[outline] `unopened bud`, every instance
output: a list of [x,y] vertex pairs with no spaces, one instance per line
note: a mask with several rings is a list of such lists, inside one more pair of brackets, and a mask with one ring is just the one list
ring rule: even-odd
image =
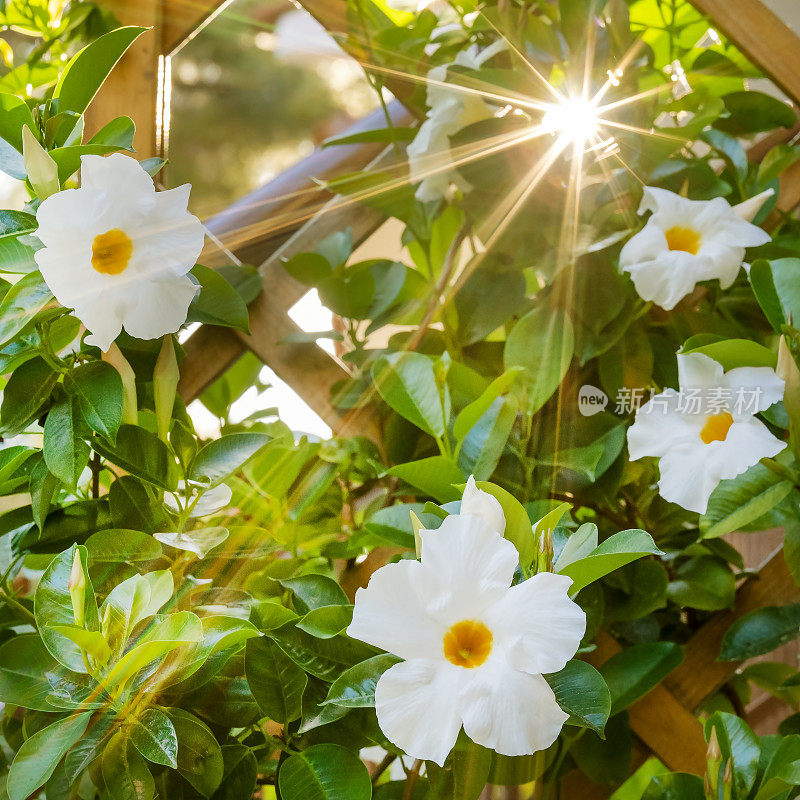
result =
[[421,540],[420,531],[424,529],[423,524],[414,511],[410,511],[410,513],[414,534],[416,558],[420,558],[421,554],[422,541]]
[[166,442],[168,436],[179,378],[179,369],[171,334],[167,334],[164,338],[154,370],[154,399],[156,419],[159,438]]
[[79,551],[75,549],[68,585],[68,589],[70,594],[75,624],[81,627],[84,625],[85,617],[85,600],[86,578],[84,573]]
[[122,419],[123,423],[135,425],[138,423],[138,411],[135,376],[134,371],[116,344],[112,344],[107,352],[102,353],[102,360],[112,365],[121,376],[123,385],[123,410]]
[[800,370],[794,357],[786,335],[780,338],[777,368],[776,371],[779,377],[785,381],[784,404],[792,426],[795,432],[800,432]]
[[536,564],[536,573],[552,571],[553,565],[553,557],[554,553],[552,535],[552,529],[548,528],[539,532],[537,557]]
[[28,179],[38,198],[43,200],[60,190],[58,175],[58,168],[56,163],[38,141],[28,126],[24,125],[22,130],[23,160]]

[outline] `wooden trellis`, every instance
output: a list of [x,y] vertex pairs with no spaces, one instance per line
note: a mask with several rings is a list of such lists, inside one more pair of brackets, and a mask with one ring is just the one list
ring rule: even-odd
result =
[[[206,223],[224,248],[250,263],[257,263],[269,289],[252,303],[250,336],[204,325],[186,342],[180,389],[185,400],[194,399],[248,349],[273,369],[339,434],[354,432],[378,437],[369,410],[344,415],[330,403],[330,387],[349,374],[345,366],[313,343],[280,344],[280,340],[298,329],[286,314],[307,290],[281,269],[280,259],[312,248],[329,233],[350,226],[358,243],[368,237],[383,222],[380,214],[362,206],[355,207],[331,200],[322,191],[312,192],[313,180],[361,168],[385,157],[379,145],[359,145],[321,150]],[[800,600],[800,592],[779,550],[769,556],[755,575],[738,590],[734,609],[717,614],[686,644],[684,660],[661,685],[629,708],[631,726],[638,740],[637,758],[655,753],[669,768],[703,774],[707,749],[695,710],[730,678],[739,664],[717,661],[721,637],[735,619],[761,606]],[[90,130],[116,114],[129,114],[137,124],[136,148],[140,157],[163,154],[166,60],[227,4],[216,0],[110,0],[109,4],[123,23],[154,27],[132,48],[93,104],[88,125]],[[800,39],[759,0],[691,0],[728,37],[791,98],[800,104]],[[302,0],[302,5],[332,33],[346,31],[345,0]],[[800,204],[800,162],[783,174],[777,210],[788,214]],[[750,149],[750,160],[759,161],[770,146],[797,136],[799,129],[777,133]],[[621,649],[608,635],[601,637],[590,659],[597,666]],[[411,115],[397,101],[390,109],[397,124],[408,124]],[[604,796],[603,791],[582,781],[579,789],[584,800]],[[204,258],[213,267],[222,251],[211,247]],[[382,117],[364,120],[362,128],[383,126]]]

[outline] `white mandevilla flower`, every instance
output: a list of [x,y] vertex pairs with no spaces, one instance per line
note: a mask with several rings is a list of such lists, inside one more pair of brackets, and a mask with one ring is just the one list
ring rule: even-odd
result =
[[628,431],[628,444],[631,461],[650,456],[659,458],[659,493],[667,500],[697,513],[705,513],[711,494],[722,480],[736,477],[766,457],[774,457],[787,445],[775,437],[755,415],[783,399],[784,383],[772,369],[743,367],[724,372],[720,364],[702,353],[678,354],[680,392],[669,389],[653,397],[637,412],[635,422]]
[[[421,125],[414,139],[407,148],[411,182],[419,184],[415,195],[422,203],[449,197],[453,184],[465,191],[470,188],[452,166],[453,160],[450,149],[450,137],[467,126],[492,117],[495,111],[479,94],[454,84],[446,85],[448,65],[438,65],[428,72],[427,104],[429,108],[426,120]],[[475,44],[458,54],[453,64],[475,70],[505,47],[505,43],[501,41],[481,50]]]
[[38,236],[44,245],[34,256],[47,285],[61,304],[72,309],[91,334],[86,340],[106,351],[123,328],[132,336],[150,340],[177,331],[184,322],[197,286],[186,273],[194,266],[203,246],[204,230],[199,220],[187,210],[190,185],[156,193],[153,181],[135,159],[121,154],[106,156],[82,156],[81,188],[61,191],[47,198],[37,210]]
[[511,580],[519,559],[515,546],[496,531],[496,508],[486,493],[474,490],[466,505],[470,512],[448,516],[438,530],[422,530],[421,561],[405,560],[382,567],[372,575],[368,587],[357,591],[353,619],[347,634],[406,659],[385,672],[376,685],[375,704],[379,725],[387,738],[411,756],[443,765],[462,727],[473,741],[507,756],[525,755],[547,748],[554,742],[568,716],[559,706],[543,674],[557,672],[573,657],[585,632],[585,613],[566,594],[572,579],[551,573],[540,573],[512,588]]
[[[192,487],[188,492],[185,481],[179,481],[176,494],[166,492],[163,499],[166,506],[172,511],[177,514],[181,513],[185,508],[191,506],[190,517],[196,518],[210,515],[226,507],[230,502],[232,495],[232,490],[224,483],[212,488],[203,490],[203,487]],[[198,500],[196,496],[199,491],[203,491]]]
[[743,263],[746,248],[762,245],[770,241],[770,235],[750,222],[770,194],[771,190],[733,208],[724,198],[715,198],[709,201],[693,201],[666,190],[646,186],[639,213],[653,212],[644,228],[627,242],[620,255],[620,268],[630,274],[637,292],[644,300],[651,301],[668,310],[673,309],[681,299],[692,292],[698,282],[717,278],[724,290],[734,282]]

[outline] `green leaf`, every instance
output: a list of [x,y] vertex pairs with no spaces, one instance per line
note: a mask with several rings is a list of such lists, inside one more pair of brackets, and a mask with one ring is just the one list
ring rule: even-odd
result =
[[294,279],[308,286],[315,286],[324,279],[331,276],[333,268],[326,257],[316,252],[304,252],[294,256],[284,263],[284,267]]
[[769,261],[760,259],[754,262],[750,271],[750,282],[757,299],[774,330],[779,333],[783,326],[791,320],[797,325],[800,321],[800,258],[784,258]]
[[[79,646],[69,639],[53,630],[54,626],[63,625],[72,626],[76,623],[69,588],[69,583],[76,552],[78,552],[84,575],[88,575],[86,547],[74,545],[53,559],[43,574],[37,587],[34,600],[34,612],[38,629],[43,642],[52,655],[67,668],[79,673],[86,673],[86,668]],[[87,580],[84,593],[84,605],[83,614],[87,630],[96,631],[100,628],[96,600],[91,582]]]
[[60,485],[60,481],[50,472],[42,458],[31,471],[29,485],[31,496],[32,515],[40,531],[44,529],[45,521],[48,515],[53,500]]
[[722,98],[729,116],[718,119],[715,124],[716,128],[737,137],[782,128],[792,128],[797,121],[797,117],[791,106],[776,98],[760,92],[750,90],[731,93]]
[[187,611],[180,611],[167,617],[147,630],[134,647],[126,652],[111,668],[105,678],[104,685],[110,687],[124,686],[131,677],[150,663],[164,656],[172,650],[179,647],[185,647],[193,643],[202,641],[203,637],[202,623],[196,615]]
[[397,465],[389,470],[387,474],[397,477],[438,501],[442,503],[454,501],[460,499],[460,492],[453,486],[464,484],[465,476],[455,463],[449,458],[441,455]]
[[296,624],[298,628],[318,638],[331,638],[345,631],[352,620],[353,606],[349,605],[332,605],[314,609],[305,614]]
[[36,710],[52,712],[54,708],[46,699],[53,687],[47,677],[58,675],[62,668],[47,650],[39,636],[35,634],[25,634],[11,638],[0,646],[0,696],[7,705],[14,705]]
[[783,554],[789,569],[796,583],[800,587],[800,521],[790,521],[785,527],[785,532],[783,550]]
[[478,800],[486,785],[492,765],[493,755],[492,751],[469,740],[465,735],[460,735],[450,757],[452,762],[453,780],[453,787],[452,800]]
[[400,660],[392,655],[387,654],[375,656],[343,672],[332,684],[324,703],[349,708],[359,708],[374,707],[375,701],[375,688],[381,675]]
[[710,741],[712,728],[716,733],[723,760],[731,760],[734,792],[736,797],[747,797],[755,782],[758,772],[760,753],[758,739],[746,722],[736,715],[717,711],[705,724],[706,738]]
[[619,568],[646,555],[657,555],[661,554],[650,535],[643,530],[631,529],[612,535],[586,556],[570,563],[559,570],[559,574],[563,574],[574,579],[569,593],[574,596],[584,587]]
[[23,212],[4,210],[0,212],[0,272],[21,273],[29,273],[36,270],[37,266],[34,257],[34,250],[23,238],[35,232],[37,228],[36,218]]
[[742,530],[774,509],[793,491],[794,487],[790,481],[778,479],[776,475],[761,465],[757,465],[734,478],[721,482],[710,498],[707,510],[700,520],[700,530],[703,538],[708,539],[722,536],[733,531]]
[[703,779],[697,775],[686,773],[668,773],[651,777],[650,783],[642,796],[640,800],[705,800],[706,796],[704,789]]
[[331,683],[347,669],[373,656],[374,650],[360,642],[340,636],[324,639],[315,638],[292,625],[288,625],[280,629],[271,631],[270,635],[284,652],[299,666],[311,675]]
[[239,800],[252,797],[256,789],[256,784],[258,776],[258,761],[250,748],[239,744],[229,744],[221,746],[224,764],[223,780],[219,788],[213,796],[213,800]]
[[691,347],[692,339],[687,342],[681,353],[699,353],[704,354],[721,364],[726,372],[739,367],[769,367],[773,369],[777,366],[777,354],[762,345],[750,340],[738,339],[726,339],[695,347]]
[[172,458],[166,445],[158,437],[139,426],[125,424],[120,426],[114,445],[110,445],[97,438],[93,440],[93,448],[110,461],[135,476],[165,490],[174,490],[174,482],[170,474],[171,470]]
[[573,357],[574,345],[573,327],[570,318],[561,310],[554,310],[542,305],[532,310],[518,321],[507,338],[504,353],[505,370],[521,367],[525,372],[522,381],[524,392],[523,404],[528,414],[536,413],[554,393],[563,379]]
[[0,302],[0,349],[4,348],[25,329],[32,325],[36,315],[49,305],[54,303],[54,298],[38,270],[34,270],[25,275],[7,291]]
[[221,783],[224,772],[224,763],[220,747],[210,729],[195,716],[181,709],[171,708],[167,713],[174,726],[178,741],[177,767],[180,774],[204,797],[210,797]]
[[458,450],[458,465],[463,472],[474,476],[476,480],[488,479],[494,472],[501,457],[516,419],[519,403],[516,397],[511,396],[496,399],[463,439]]
[[719,610],[732,606],[735,598],[736,582],[733,572],[726,562],[712,556],[697,556],[687,560],[676,569],[674,578],[668,585],[668,596],[675,604],[708,611]]
[[798,637],[800,633],[800,603],[779,607],[773,606],[757,609],[741,617],[726,631],[721,644],[719,659],[723,661],[743,660],[768,653]]
[[30,110],[26,102],[13,94],[2,93],[0,97],[0,138],[4,139],[13,148],[20,153],[22,152],[22,129],[26,124],[32,131],[37,129]]
[[246,304],[234,287],[217,271],[198,264],[190,271],[202,287],[193,300],[190,307],[188,321],[203,323],[233,328],[249,334],[249,314]]
[[267,433],[236,433],[225,435],[203,446],[192,463],[189,473],[191,479],[200,481],[206,479],[210,482],[211,487],[218,485],[230,475],[238,470],[265,445],[272,439]]
[[81,435],[80,419],[78,415],[77,401],[68,398],[49,410],[44,426],[43,451],[45,462],[50,472],[68,487],[76,487],[81,474],[88,462],[90,454],[90,448]]
[[370,534],[391,543],[409,550],[415,550],[414,533],[411,512],[415,513],[426,529],[436,528],[440,519],[432,514],[424,513],[425,505],[421,503],[401,503],[380,509],[367,519],[365,523],[365,528]]
[[283,800],[370,800],[373,793],[369,774],[365,766],[353,752],[335,744],[317,744],[289,757],[283,764],[278,774],[278,785]]
[[349,599],[337,582],[327,576],[315,574],[309,574],[292,578],[280,580],[280,584],[294,593],[296,600],[301,601],[304,611],[320,608],[326,606],[349,605]]
[[81,115],[88,106],[112,69],[131,44],[148,29],[130,26],[119,28],[101,36],[78,52],[70,61],[61,75],[53,93],[54,99],[58,100],[59,114],[69,110]]
[[155,794],[155,782],[145,762],[128,737],[120,730],[111,739],[103,750],[102,761],[102,777],[108,794],[116,800],[152,800]]
[[[569,565],[590,555],[598,547],[598,529],[594,523],[585,523],[570,534],[564,546],[554,564],[554,571],[560,572]],[[564,503],[549,514],[558,514],[557,521],[570,506]]]
[[98,361],[82,365],[64,375],[64,386],[68,393],[77,399],[79,409],[86,424],[93,430],[113,440],[122,422],[123,402],[123,389],[122,380],[118,371],[108,363]]
[[132,563],[152,561],[161,557],[162,549],[159,543],[150,535],[140,531],[124,529],[109,529],[96,532],[87,539],[85,544],[90,562],[95,563],[117,563],[121,562]]
[[39,412],[45,402],[49,399],[58,379],[58,373],[41,358],[37,356],[21,365],[12,373],[5,387],[0,405],[0,419],[4,435],[14,435],[22,432]]
[[571,716],[567,723],[589,728],[602,736],[607,721],[611,712],[611,697],[609,689],[601,674],[587,663],[573,659],[560,671],[545,677],[550,685],[561,708]]
[[204,559],[212,551],[226,540],[229,535],[229,531],[223,527],[216,526],[192,530],[187,532],[158,532],[153,535],[156,540],[170,547],[187,552],[192,552],[200,559]]
[[142,756],[151,762],[177,768],[178,741],[174,726],[167,715],[161,710],[152,707],[145,710],[138,719],[134,720],[130,732],[131,741]]
[[136,127],[134,122],[129,116],[120,116],[113,119],[102,127],[99,131],[92,136],[88,143],[90,145],[99,145],[112,146],[118,150],[122,150],[133,151],[133,143]]
[[437,382],[432,358],[413,352],[400,352],[381,357],[373,363],[371,374],[376,388],[385,402],[399,414],[430,435],[439,438],[444,435],[447,422],[444,415],[444,407]]
[[56,722],[46,727],[29,737],[18,750],[8,773],[6,789],[10,800],[25,800],[48,780],[67,751],[78,741],[85,731],[91,718],[91,712],[85,712]]
[[655,642],[634,645],[614,655],[601,666],[600,672],[608,686],[611,697],[611,713],[616,714],[623,710],[657,686],[673,669],[679,665],[683,657],[682,647],[672,642]]
[[504,537],[514,544],[519,554],[521,566],[526,569],[531,565],[536,553],[536,546],[529,517],[521,503],[505,489],[487,481],[476,481],[477,488],[490,494],[500,503],[506,522]]
[[245,671],[251,692],[262,711],[271,719],[283,725],[300,718],[302,709],[302,698],[307,682],[307,677],[304,671],[277,646],[271,639],[265,637],[248,641],[245,656]]

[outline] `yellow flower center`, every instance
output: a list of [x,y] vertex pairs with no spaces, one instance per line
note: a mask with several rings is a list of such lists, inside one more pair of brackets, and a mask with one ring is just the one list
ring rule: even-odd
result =
[[472,668],[482,665],[491,654],[493,637],[491,633],[483,623],[473,620],[463,620],[453,625],[446,633],[443,640],[444,656],[454,665],[466,668]]
[[701,242],[700,234],[691,228],[679,227],[673,227],[666,231],[665,235],[669,249],[672,251],[684,251],[694,255],[698,253]]
[[734,421],[733,417],[727,412],[722,412],[708,417],[700,433],[700,438],[705,444],[709,444],[715,441],[725,441],[730,428]]
[[92,267],[101,274],[117,275],[123,272],[128,266],[133,250],[133,244],[131,240],[122,230],[115,228],[95,237],[92,244]]

